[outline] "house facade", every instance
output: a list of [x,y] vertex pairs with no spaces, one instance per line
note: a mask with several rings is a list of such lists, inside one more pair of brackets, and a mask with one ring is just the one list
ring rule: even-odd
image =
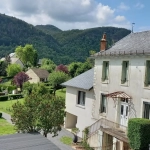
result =
[[[93,83],[93,94],[94,96],[92,102],[93,102],[89,108],[89,115],[91,112],[91,120],[98,120],[92,124],[88,127],[89,131],[88,138],[88,142],[90,146],[100,150],[129,150],[129,142],[127,136],[127,130],[128,120],[131,118],[143,118],[150,119],[150,54],[150,31],[144,31],[146,32],[132,33],[122,39],[116,43],[111,48],[107,49],[107,43],[106,34],[104,34],[100,44],[100,51],[93,56],[95,60],[94,72]],[[84,122],[85,118],[81,121]]]
[[30,78],[29,82],[31,83],[46,82],[48,80],[49,72],[47,70],[39,68],[33,68],[29,69],[26,73],[29,77]]
[[70,129],[74,128],[78,128],[80,131],[78,134],[79,137],[82,137],[82,131],[87,127],[94,123],[96,120],[91,118],[92,116],[91,117],[92,106],[94,98],[93,83],[93,79],[94,71],[92,68],[84,73],[62,84],[64,86],[66,86],[66,115],[64,123],[65,128]]

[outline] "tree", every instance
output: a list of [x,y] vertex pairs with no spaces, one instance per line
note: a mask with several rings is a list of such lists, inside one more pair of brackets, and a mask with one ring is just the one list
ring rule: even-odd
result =
[[56,71],[61,71],[67,74],[68,74],[68,70],[67,66],[66,66],[62,64],[61,64],[56,67]]
[[69,73],[72,78],[75,77],[76,71],[81,65],[83,63],[79,62],[73,62],[69,65],[68,69],[69,67]]
[[55,91],[61,87],[60,84],[68,80],[69,79],[69,75],[68,75],[65,73],[61,71],[56,71],[52,72],[49,76],[48,79],[50,83],[53,87],[54,89],[54,94],[55,96]]
[[41,130],[42,128],[43,134],[46,138],[48,133],[53,133],[55,137],[56,136],[59,134],[57,132],[61,130],[61,126],[64,122],[65,112],[65,101],[60,97],[56,97],[52,95],[49,96],[50,100],[45,96],[43,99],[42,104],[41,102],[38,108],[38,116],[39,114],[38,121],[38,126]]
[[29,76],[23,72],[19,72],[18,74],[14,76],[13,82],[15,85],[21,89],[22,89],[23,83],[28,81],[29,80]]
[[92,65],[90,61],[86,61],[86,62],[81,64],[80,67],[78,67],[76,71],[75,76],[80,75],[82,73],[83,73],[88,70],[92,68]]
[[43,134],[46,138],[48,133],[54,134],[54,136],[56,136],[58,131],[62,130],[61,129],[61,125],[63,124],[65,115],[65,104],[64,100],[60,97],[56,97],[52,95],[49,94],[39,95],[32,92],[31,94],[26,97],[24,103],[19,102],[19,101],[12,106],[13,109],[12,114],[12,120],[15,124],[17,131],[28,132],[43,131]]
[[46,69],[49,73],[53,72],[56,67],[56,65],[52,60],[45,58],[43,58],[42,61],[41,67],[42,69]]
[[25,64],[25,66],[29,67],[27,66],[35,66],[37,62],[37,52],[34,48],[33,45],[27,44],[23,47],[22,46],[18,46],[15,50],[16,55],[20,58],[19,59]]
[[21,68],[19,64],[12,64],[8,65],[7,69],[6,67],[7,76],[12,77],[14,77],[17,73],[21,72],[22,69]]
[[0,76],[6,76],[7,72],[6,71],[6,67],[7,69],[8,63],[5,61],[0,61]]

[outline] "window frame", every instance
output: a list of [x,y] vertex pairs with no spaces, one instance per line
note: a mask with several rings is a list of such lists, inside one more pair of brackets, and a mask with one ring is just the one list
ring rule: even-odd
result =
[[[77,105],[84,107],[85,105],[86,96],[86,92],[84,91],[78,91],[77,100]],[[82,98],[84,99],[81,99],[81,96],[82,96],[84,96]],[[82,95],[80,94],[84,94]],[[82,100],[82,104],[81,102]]]
[[[146,119],[149,119],[150,121],[150,106],[150,102],[143,101],[143,112],[142,117]],[[146,112],[145,111],[145,105],[149,105],[148,107],[149,107],[148,111],[149,109],[149,114],[146,114],[147,115],[149,116],[147,118],[145,115]],[[147,111],[147,113],[148,113],[148,112]]]

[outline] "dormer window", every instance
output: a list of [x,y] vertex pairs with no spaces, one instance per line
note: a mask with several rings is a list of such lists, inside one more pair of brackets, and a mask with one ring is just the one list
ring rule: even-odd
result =
[[121,80],[121,84],[125,84],[128,80],[129,76],[129,61],[123,61],[122,64],[122,73]]
[[109,79],[109,61],[103,61],[103,65],[102,74],[102,82],[103,82]]

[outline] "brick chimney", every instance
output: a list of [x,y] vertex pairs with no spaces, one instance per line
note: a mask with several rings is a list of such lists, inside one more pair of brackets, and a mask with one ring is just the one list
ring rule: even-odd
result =
[[106,37],[106,33],[104,33],[102,38],[100,42],[100,51],[105,51],[107,48],[107,42]]

